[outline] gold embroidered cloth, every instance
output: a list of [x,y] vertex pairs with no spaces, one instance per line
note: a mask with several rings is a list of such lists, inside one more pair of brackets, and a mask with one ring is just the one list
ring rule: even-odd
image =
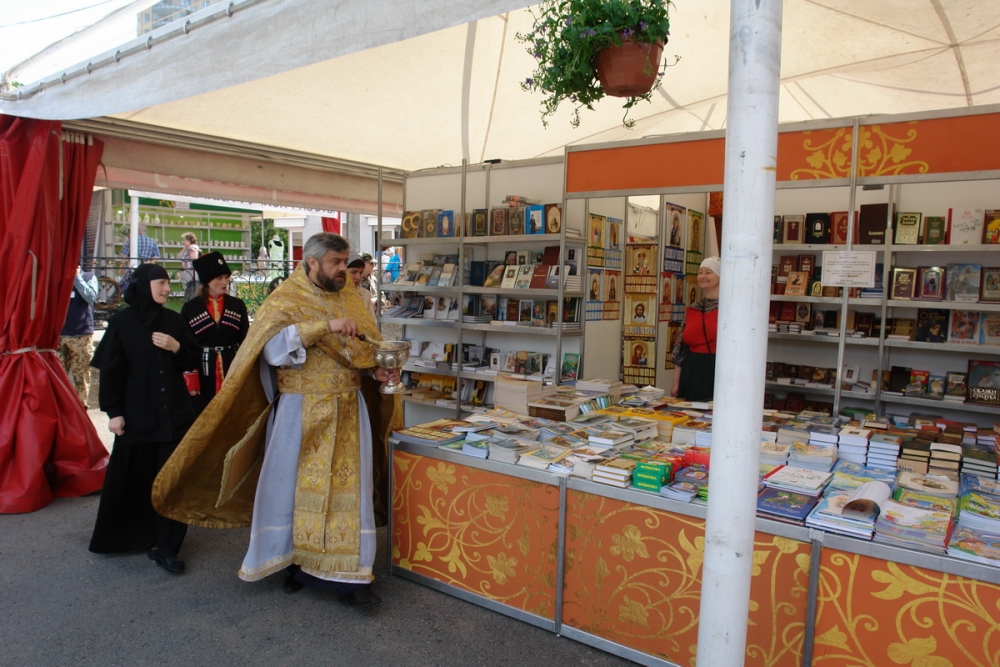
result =
[[[369,341],[382,339],[357,292],[349,288],[333,294],[316,289],[300,266],[264,303],[234,361],[222,389],[194,424],[157,478],[152,493],[154,507],[165,516],[194,525],[223,528],[249,526],[265,437],[264,428],[252,429],[269,405],[259,377],[258,360],[265,344],[285,327],[295,324],[308,356],[301,372],[282,368],[279,381],[284,390],[303,394],[303,438],[298,466],[293,533],[296,563],[321,571],[357,571],[360,535],[359,436],[356,392],[360,383],[359,369],[374,367],[370,344],[329,333],[327,320],[345,315],[355,320]],[[401,418],[397,397],[385,397],[381,405],[368,404],[375,439],[381,442]],[[251,453],[231,458],[247,468],[224,470],[226,454],[237,442]],[[238,480],[227,501],[218,502],[224,471],[227,479]]]

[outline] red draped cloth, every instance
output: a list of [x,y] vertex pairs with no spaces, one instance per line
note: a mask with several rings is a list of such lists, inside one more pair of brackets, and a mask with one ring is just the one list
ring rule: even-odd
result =
[[0,259],[0,437],[0,513],[30,512],[48,505],[53,498],[85,495],[102,488],[108,454],[54,352],[66,314],[103,144],[82,135],[62,135],[60,122],[18,118],[0,115]]

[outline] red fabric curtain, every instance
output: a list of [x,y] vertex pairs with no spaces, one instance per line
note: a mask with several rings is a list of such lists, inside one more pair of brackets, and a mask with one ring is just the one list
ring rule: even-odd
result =
[[30,512],[48,505],[53,498],[85,495],[101,488],[109,456],[54,352],[65,317],[103,144],[80,135],[61,137],[61,122],[17,118],[0,115],[0,258],[0,318],[0,513]]

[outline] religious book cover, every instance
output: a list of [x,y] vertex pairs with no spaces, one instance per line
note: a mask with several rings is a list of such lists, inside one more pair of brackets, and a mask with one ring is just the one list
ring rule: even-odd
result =
[[798,271],[798,257],[794,255],[784,255],[780,257],[779,271],[778,275],[786,277],[793,271]]
[[531,205],[526,208],[526,225],[528,234],[543,234],[546,232],[545,221],[545,206],[541,205]]
[[683,225],[687,215],[687,208],[682,206],[670,203],[666,203],[666,219],[667,223],[665,233],[665,245],[673,247],[683,247]]
[[907,267],[893,267],[891,282],[890,299],[897,300],[908,300],[913,299],[916,294],[916,269]]
[[947,219],[942,216],[926,216],[923,223],[922,242],[925,245],[932,245],[945,244],[947,237]]
[[588,300],[593,301],[600,301],[602,298],[602,292],[604,276],[602,269],[588,269]]
[[917,245],[920,240],[920,230],[922,213],[916,212],[901,212],[896,215],[894,227],[894,238],[893,243],[897,245]]
[[549,270],[550,267],[540,264],[534,265],[529,286],[532,289],[545,289]]
[[788,215],[784,215],[782,219],[783,231],[783,244],[799,244],[803,243],[804,234],[805,216],[801,215],[792,214]]
[[422,231],[420,236],[426,238],[433,238],[437,236],[438,224],[438,216],[440,211],[436,209],[430,209],[422,211]]
[[831,223],[831,218],[829,213],[807,213],[805,217],[805,242],[809,244],[828,244],[830,241]]
[[884,245],[889,208],[887,202],[878,204],[864,204],[860,206],[860,213],[858,222],[859,232],[859,245]]
[[545,207],[544,215],[545,227],[545,233],[556,234],[561,232],[561,206],[558,204],[550,204]]
[[521,235],[526,233],[525,220],[525,207],[510,207],[508,213],[508,235]]
[[591,213],[589,214],[588,229],[588,239],[587,243],[589,247],[595,248],[599,248],[603,251],[605,244],[605,230],[607,218],[603,216]]
[[621,290],[621,271],[609,269],[605,271],[604,284],[603,300],[607,302],[618,302],[622,299]]
[[804,271],[792,271],[788,276],[788,280],[785,291],[785,295],[792,296],[805,296],[809,278],[809,274]]
[[831,212],[831,234],[830,243],[835,244],[846,244],[848,237],[849,217],[847,211]]
[[421,213],[418,211],[408,211],[403,214],[400,225],[400,234],[401,238],[417,238],[419,234],[421,221]]
[[485,209],[476,209],[472,211],[471,223],[471,227],[468,232],[468,236],[487,236],[489,232],[488,221],[489,212]]
[[689,209],[688,212],[688,250],[698,253],[702,252],[705,231],[704,226],[704,213]]
[[498,207],[490,210],[490,236],[500,236],[508,234],[507,215],[509,209],[505,207]]
[[929,266],[917,267],[916,286],[916,298],[921,300],[942,301],[945,290],[945,283],[946,271],[945,267]]
[[798,270],[807,273],[810,277],[816,272],[816,255],[812,254],[803,254],[798,256]]

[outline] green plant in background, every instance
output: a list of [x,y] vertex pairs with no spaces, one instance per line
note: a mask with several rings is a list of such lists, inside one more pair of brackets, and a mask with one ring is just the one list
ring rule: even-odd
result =
[[[289,248],[288,234],[288,230],[283,228],[275,228],[273,219],[263,219],[255,218],[250,220],[251,242],[251,253],[250,251],[251,265],[257,259],[257,255],[262,245],[267,246],[267,242],[271,240],[276,233],[284,244],[286,249]],[[287,250],[286,250],[286,260],[290,259],[287,255]]]
[[[581,108],[593,109],[593,104],[607,95],[599,80],[593,62],[594,56],[598,51],[613,46],[620,46],[624,40],[646,43],[667,43],[669,34],[668,0],[547,0],[531,12],[535,20],[532,30],[527,33],[517,33],[516,38],[526,44],[527,50],[537,61],[536,69],[520,86],[527,92],[541,91],[545,96],[541,113],[543,125],[547,127],[548,119],[563,101],[575,104],[571,125],[578,128]],[[657,77],[652,89],[644,95],[625,98],[623,124],[631,129],[636,122],[628,117],[633,106],[641,100],[650,101],[652,93],[660,84],[663,73],[660,62],[647,64],[651,68],[657,68]]]

